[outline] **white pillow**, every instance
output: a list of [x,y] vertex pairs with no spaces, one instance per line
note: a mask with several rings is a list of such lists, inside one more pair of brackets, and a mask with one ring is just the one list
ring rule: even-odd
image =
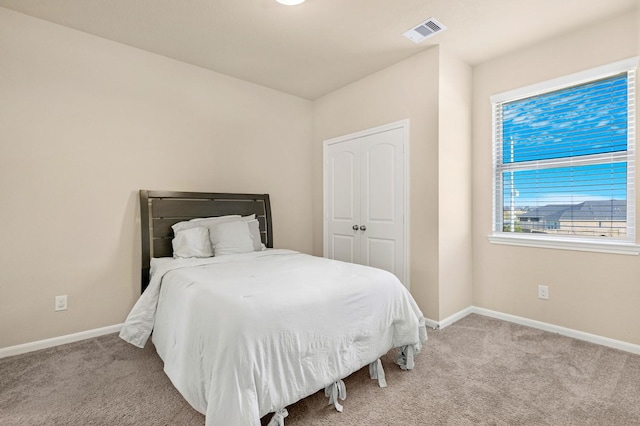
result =
[[174,259],[175,258],[208,257],[214,256],[214,252],[211,245],[209,229],[205,227],[195,227],[176,232],[174,239],[172,241]]
[[223,222],[215,225],[211,228],[210,237],[215,256],[220,256],[232,254],[246,253],[254,251],[254,242],[247,222],[235,220],[237,221]]
[[267,249],[262,242],[261,237],[259,225],[259,221],[255,219],[247,222],[252,238],[254,247],[254,251],[261,251]]
[[259,222],[255,218],[255,214],[246,216],[234,215],[228,215],[224,216],[192,219],[188,221],[179,222],[171,226],[175,234],[176,233],[182,230],[191,229],[197,227],[208,227],[211,236],[213,231],[213,226],[222,223],[234,221],[243,221],[249,223],[249,227],[254,244],[254,251],[261,251],[267,248],[262,244],[259,226]]
[[[192,228],[199,227],[205,227],[209,228],[213,225],[224,222],[236,220],[240,220],[243,218],[239,215],[229,215],[225,216],[214,217],[204,218],[198,218],[176,223],[172,227],[174,234],[179,231]],[[255,218],[254,214],[251,219]]]

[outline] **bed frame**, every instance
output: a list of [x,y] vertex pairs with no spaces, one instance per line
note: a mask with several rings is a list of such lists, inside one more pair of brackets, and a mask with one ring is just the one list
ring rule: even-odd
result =
[[260,224],[261,238],[266,247],[273,248],[272,223],[269,194],[210,193],[159,191],[140,190],[140,199],[142,259],[141,291],[145,290],[149,282],[150,264],[152,257],[171,257],[173,252],[172,245],[173,231],[171,227],[175,223],[196,218],[220,216],[235,214],[239,214],[243,216],[255,214]]

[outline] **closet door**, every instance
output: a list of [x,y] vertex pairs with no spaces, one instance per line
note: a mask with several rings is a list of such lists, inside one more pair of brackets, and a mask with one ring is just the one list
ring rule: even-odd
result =
[[325,231],[328,235],[326,251],[329,258],[354,263],[360,263],[360,237],[359,239],[361,169],[360,164],[360,142],[356,139],[330,145],[326,148],[325,179],[325,190],[328,196],[325,214],[328,218]]
[[346,137],[329,141],[325,145],[325,255],[329,258],[372,266],[392,272],[404,283],[406,266],[404,210],[405,202],[405,191],[404,126],[388,130],[365,132],[350,139]]
[[361,148],[360,234],[361,238],[360,251],[360,263],[386,270],[393,273],[404,283],[404,186],[403,129],[394,129],[364,137],[360,140]]

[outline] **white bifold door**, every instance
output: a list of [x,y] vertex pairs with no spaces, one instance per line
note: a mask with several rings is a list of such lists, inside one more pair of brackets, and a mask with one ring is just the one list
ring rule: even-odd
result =
[[405,125],[399,125],[385,130],[373,129],[358,134],[352,138],[348,136],[325,141],[325,163],[324,167],[325,201],[324,211],[325,227],[325,256],[329,258],[372,266],[392,272],[406,285],[406,266],[405,189]]

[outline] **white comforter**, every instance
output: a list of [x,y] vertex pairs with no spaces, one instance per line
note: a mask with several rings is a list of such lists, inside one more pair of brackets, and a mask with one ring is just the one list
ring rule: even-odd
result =
[[347,376],[377,359],[393,347],[412,345],[416,353],[426,338],[422,313],[409,293],[394,275],[382,270],[310,256],[287,250],[267,251],[202,259],[165,260],[154,264],[150,285],[142,295],[127,318],[120,335],[125,340],[142,348],[153,329],[153,342],[165,365],[165,372],[182,395],[194,408],[206,416],[206,425],[259,425],[262,416],[283,408]]

